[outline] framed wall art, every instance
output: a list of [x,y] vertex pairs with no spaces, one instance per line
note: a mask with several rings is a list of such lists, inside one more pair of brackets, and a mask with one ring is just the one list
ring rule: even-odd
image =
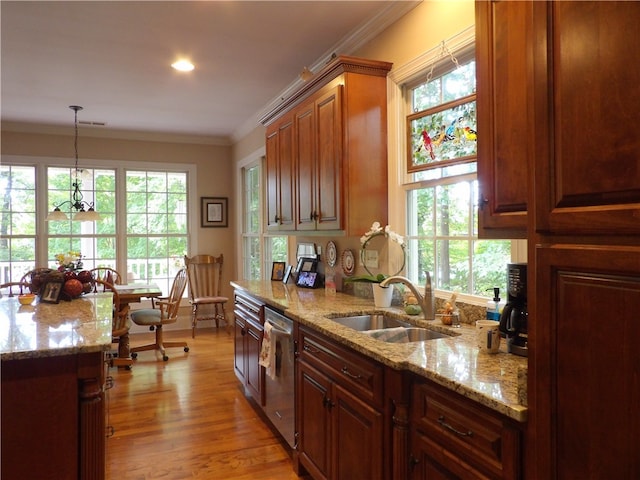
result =
[[228,197],[201,197],[201,227],[228,227]]

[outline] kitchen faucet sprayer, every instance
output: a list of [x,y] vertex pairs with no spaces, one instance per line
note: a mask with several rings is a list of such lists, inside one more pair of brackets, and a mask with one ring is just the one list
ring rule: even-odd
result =
[[394,283],[401,283],[407,286],[418,300],[425,320],[435,320],[435,302],[434,291],[431,284],[431,277],[429,272],[425,272],[426,276],[425,291],[424,295],[420,294],[412,283],[408,278],[401,276],[392,276],[385,279],[380,283],[380,287],[386,287]]

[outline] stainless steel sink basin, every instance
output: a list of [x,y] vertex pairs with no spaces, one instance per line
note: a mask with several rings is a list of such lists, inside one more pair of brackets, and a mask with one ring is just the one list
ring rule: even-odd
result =
[[365,315],[352,316],[332,318],[330,319],[335,322],[358,331],[376,330],[401,327],[410,327],[411,325],[395,318],[382,314],[369,314]]
[[405,343],[423,341],[449,337],[450,336],[439,332],[424,328],[412,327],[408,328],[402,328],[384,329],[365,331],[365,333],[378,340],[390,343]]

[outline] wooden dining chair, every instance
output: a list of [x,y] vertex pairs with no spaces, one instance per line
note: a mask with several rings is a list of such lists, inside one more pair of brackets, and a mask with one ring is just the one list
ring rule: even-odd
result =
[[0,297],[5,294],[9,297],[13,297],[17,295],[21,295],[27,293],[31,293],[31,284],[26,282],[8,282],[0,284]]
[[187,277],[186,270],[184,267],[179,270],[174,279],[169,296],[165,298],[152,299],[153,308],[147,309],[132,310],[130,315],[133,322],[138,325],[148,326],[151,330],[155,330],[155,343],[131,348],[131,354],[134,359],[137,357],[137,352],[149,350],[158,350],[162,355],[163,360],[166,361],[170,358],[166,354],[165,349],[173,347],[183,347],[184,351],[188,353],[189,349],[187,342],[165,342],[163,339],[163,326],[177,321],[180,304],[187,282]]
[[109,283],[113,285],[117,285],[122,284],[122,277],[117,270],[109,267],[97,267],[89,270],[94,278]]
[[195,338],[195,332],[198,320],[214,320],[218,329],[220,320],[224,321],[228,331],[229,325],[226,316],[225,308],[228,298],[221,295],[223,255],[218,256],[206,255],[198,255],[191,257],[185,255],[184,260],[187,269],[189,282],[189,297],[192,308],[192,338]]
[[99,279],[95,279],[93,291],[97,293],[110,291],[113,295],[112,343],[118,343],[117,355],[111,355],[109,359],[109,365],[112,367],[124,367],[130,370],[133,363],[129,349],[129,332],[131,323],[129,316],[129,304],[121,304],[119,294],[112,284]]

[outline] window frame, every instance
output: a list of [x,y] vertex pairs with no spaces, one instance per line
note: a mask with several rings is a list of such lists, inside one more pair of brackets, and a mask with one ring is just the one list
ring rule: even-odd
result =
[[[115,268],[119,271],[127,272],[127,257],[126,253],[127,233],[126,224],[126,192],[124,188],[117,188],[126,184],[125,171],[130,170],[152,172],[184,172],[187,176],[187,227],[185,235],[187,244],[187,252],[198,250],[197,236],[190,235],[198,225],[197,172],[197,165],[189,163],[183,163],[143,162],[122,160],[118,161],[90,159],[83,159],[81,166],[88,169],[94,169],[115,170],[116,174],[116,216],[115,234],[116,238],[116,263]],[[35,167],[36,217],[35,240],[35,266],[49,265],[48,243],[50,238],[45,218],[52,208],[47,193],[47,171],[49,167],[74,168],[74,160],[54,157],[43,157],[12,155],[1,155],[2,163],[6,165]],[[70,234],[67,238],[74,239],[82,236]],[[99,234],[92,234],[96,238]]]
[[[433,75],[440,76],[439,66],[434,64],[441,55],[441,48],[440,44],[421,55],[402,65],[395,66],[387,77],[388,111],[388,157],[402,159],[389,167],[389,191],[388,195],[389,211],[389,218],[393,219],[394,227],[401,233],[407,233],[407,191],[422,185],[426,186],[434,184],[432,180],[412,181],[411,175],[407,171],[407,142],[405,124],[407,113],[405,89],[409,86],[425,79],[427,71],[434,65]],[[461,62],[466,60],[468,54],[475,56],[475,26],[472,25],[446,40],[447,48],[456,55]],[[511,240],[511,262],[527,262],[527,240]],[[463,302],[480,306],[485,306],[488,297],[460,293],[457,298]],[[436,288],[436,294],[442,298],[447,298],[451,293]]]

